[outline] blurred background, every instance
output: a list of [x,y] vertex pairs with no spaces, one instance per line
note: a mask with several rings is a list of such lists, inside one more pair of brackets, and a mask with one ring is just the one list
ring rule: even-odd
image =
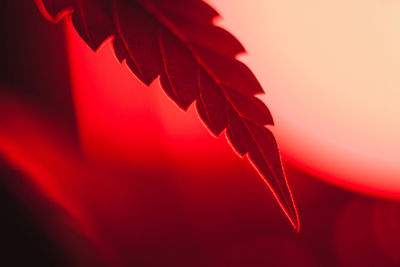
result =
[[[126,68],[115,60],[108,42],[95,54],[82,42],[68,23],[51,24],[44,19],[31,0],[14,1],[6,0],[1,9],[0,133],[1,261],[6,266],[176,266],[400,266],[400,203],[395,200],[364,195],[340,188],[323,181],[332,179],[313,175],[303,166],[284,156],[284,167],[293,192],[301,218],[301,233],[295,233],[270,193],[246,159],[240,159],[231,150],[224,137],[213,138],[199,120],[192,106],[186,114],[179,110],[162,91],[157,82],[148,87],[143,86]],[[247,40],[239,37],[245,45]]]

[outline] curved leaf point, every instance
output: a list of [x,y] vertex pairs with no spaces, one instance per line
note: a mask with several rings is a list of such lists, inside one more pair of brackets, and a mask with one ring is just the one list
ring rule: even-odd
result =
[[118,59],[126,62],[134,74],[148,86],[158,77],[165,92],[184,111],[194,102],[201,119],[216,137],[225,129],[228,140],[235,151],[242,157],[246,155],[272,192],[293,227],[298,231],[300,226],[299,217],[290,188],[284,173],[277,145],[274,136],[264,125],[273,125],[273,120],[267,106],[255,96],[264,92],[256,78],[248,67],[236,59],[237,55],[245,51],[240,42],[228,32],[212,23],[213,19],[219,15],[216,11],[201,0],[35,0],[42,14],[52,22],[56,22],[66,15],[71,14],[73,24],[77,31],[90,47],[95,50],[109,37],[113,35],[113,46]]

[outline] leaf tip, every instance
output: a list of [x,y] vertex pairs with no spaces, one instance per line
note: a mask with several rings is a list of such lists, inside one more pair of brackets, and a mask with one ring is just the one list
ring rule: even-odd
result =
[[52,10],[51,12],[50,8],[46,8],[45,3],[44,5],[43,0],[34,0],[36,5],[43,16],[45,18],[49,21],[53,23],[57,23],[63,18],[69,14],[73,13],[73,9],[66,7],[63,6],[63,7],[54,8],[53,12]]

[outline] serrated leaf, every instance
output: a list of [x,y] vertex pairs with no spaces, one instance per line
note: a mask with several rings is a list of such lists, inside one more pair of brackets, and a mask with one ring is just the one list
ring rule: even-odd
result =
[[120,61],[126,60],[127,64],[142,82],[148,85],[158,77],[164,90],[177,105],[185,110],[195,101],[199,116],[214,134],[219,135],[225,128],[227,136],[235,150],[242,156],[247,155],[271,190],[294,228],[299,230],[299,219],[291,191],[284,174],[278,149],[274,136],[265,126],[274,124],[267,106],[254,95],[264,92],[255,76],[247,66],[235,58],[240,53],[244,52],[244,48],[235,37],[223,29],[214,25],[211,21],[219,14],[202,0],[36,0],[41,11],[54,22],[67,10],[72,13],[72,20],[76,30],[92,49],[97,49],[108,37],[113,36],[113,44],[116,55]]

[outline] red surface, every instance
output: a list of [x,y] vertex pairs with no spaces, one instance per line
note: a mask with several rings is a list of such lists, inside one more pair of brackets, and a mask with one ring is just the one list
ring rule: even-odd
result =
[[[97,54],[90,51],[74,33],[69,32],[71,76],[78,132],[63,121],[50,107],[36,103],[33,99],[14,94],[16,90],[0,90],[0,153],[7,163],[23,174],[26,179],[38,185],[39,192],[66,214],[66,219],[56,220],[46,208],[36,205],[36,199],[31,199],[31,206],[37,216],[49,220],[42,222],[45,230],[54,233],[56,243],[68,252],[75,266],[89,266],[84,258],[92,258],[96,265],[119,266],[349,266],[399,266],[398,247],[400,237],[397,229],[400,222],[398,202],[367,197],[349,192],[327,185],[285,163],[285,169],[296,194],[303,226],[299,235],[294,232],[256,172],[244,160],[237,158],[223,138],[213,138],[198,119],[192,108],[186,113],[179,110],[155,83],[149,88],[140,84],[127,68],[116,61],[107,43]],[[49,76],[58,70],[48,69]]]

